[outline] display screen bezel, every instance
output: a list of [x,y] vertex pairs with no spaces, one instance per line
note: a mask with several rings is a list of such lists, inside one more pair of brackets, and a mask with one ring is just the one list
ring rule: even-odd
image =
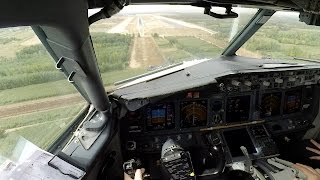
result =
[[[269,91],[262,93],[260,98],[260,102],[259,104],[261,109],[260,110],[260,117],[263,118],[270,118],[280,116],[283,114],[283,101],[284,95],[283,91],[275,90],[271,91]],[[263,113],[262,110],[262,106],[263,96],[266,94],[274,94],[276,93],[280,93],[281,95],[280,103],[279,108],[279,112],[280,113],[269,116],[263,116],[262,113]]]
[[[251,93],[244,93],[243,94],[241,93],[229,95],[225,97],[225,103],[224,101],[225,106],[224,121],[227,124],[234,124],[246,122],[251,120],[252,118],[252,107],[254,106],[253,99],[253,95],[252,93],[255,93],[253,92]],[[243,96],[249,96],[250,100],[249,101],[248,118],[247,120],[234,121],[230,122],[227,121],[228,113],[227,111],[228,101],[229,98],[241,97],[245,97]]]
[[[302,112],[301,109],[303,102],[304,90],[304,86],[297,86],[299,87],[295,87],[286,89],[280,89],[282,90],[276,89],[265,91],[260,91],[259,94],[259,107],[263,106],[262,105],[262,98],[263,94],[267,94],[272,93],[281,92],[282,96],[281,101],[280,113],[279,115],[269,116],[263,117],[261,114],[261,109],[259,110],[260,112],[260,118],[266,120],[271,120],[275,119],[282,118],[290,117],[298,115]],[[292,91],[298,91],[296,90],[300,90],[301,94],[300,95],[300,111],[298,111],[290,113],[285,113],[284,110],[285,103],[286,93]]]
[[[208,117],[209,109],[208,105],[209,107],[208,99],[186,99],[179,102],[179,109],[180,123],[180,127],[183,128],[191,128],[200,127],[204,127],[208,125]],[[183,121],[184,121],[182,115],[182,108],[183,110],[182,104],[185,103],[191,102],[195,102],[198,101],[205,101],[206,113],[205,112],[206,116],[205,114],[205,120],[202,121],[205,123],[198,125],[200,124],[196,125],[182,125],[184,124]]]
[[[301,112],[302,102],[303,92],[302,88],[303,87],[299,88],[290,89],[284,92],[283,105],[283,115],[288,115],[297,113]],[[299,99],[300,103],[298,109],[292,112],[286,112],[285,107],[286,109],[287,97],[288,99],[287,93],[291,92],[295,92],[293,91],[300,91],[299,94],[300,92],[300,97]]]
[[[250,150],[246,149],[249,151],[249,156],[253,157],[254,156],[260,153],[259,150],[260,149],[257,149],[256,145],[252,137],[251,136],[250,132],[248,131],[247,127],[240,127],[242,128],[237,128],[225,130],[224,129],[221,133],[222,138],[223,136],[224,143],[227,149],[227,151],[229,155],[232,159],[237,160],[235,161],[239,160],[244,157],[244,155],[234,156],[231,151],[231,149],[229,145],[230,141],[229,142],[228,144],[228,139],[227,141],[225,133],[228,133],[232,131],[240,130],[244,130],[246,131],[250,141],[252,144],[253,149],[254,147],[254,152],[250,153]],[[241,151],[240,148],[239,146],[239,150]],[[246,148],[248,148],[247,146]]]
[[[174,102],[159,102],[159,103],[148,106],[145,109],[146,118],[145,121],[146,131],[152,131],[165,130],[174,129],[176,125],[175,120],[175,107]],[[154,126],[157,124],[151,124],[153,123],[148,121],[150,120],[148,118],[150,115],[152,119],[152,117],[152,111],[156,109],[161,106],[165,106],[164,105],[166,106],[165,111],[165,121],[163,125],[162,126],[160,125]],[[172,115],[171,121],[171,125],[169,127],[168,120],[168,105],[172,106],[171,107]],[[149,111],[148,109],[150,109],[150,113]],[[151,118],[150,121],[153,121],[152,120]]]

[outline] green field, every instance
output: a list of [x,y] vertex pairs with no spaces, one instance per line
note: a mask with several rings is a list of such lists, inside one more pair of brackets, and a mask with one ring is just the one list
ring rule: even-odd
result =
[[171,63],[175,63],[183,61],[198,59],[209,58],[215,57],[219,55],[221,53],[222,49],[195,37],[182,36],[178,37],[174,37],[170,36],[171,37],[155,37],[155,40],[157,44],[160,49],[160,51],[165,58],[167,62]]
[[[31,85],[10,89],[3,90],[0,94],[0,105],[4,105],[9,104],[26,101],[39,99],[49,97],[64,95],[75,93],[77,93],[76,89],[65,79],[57,81]],[[102,73],[101,75],[102,79],[105,86],[111,86],[114,82],[134,76],[140,74],[144,73],[146,71],[143,69],[126,69],[124,70],[117,71]]]
[[[320,60],[320,51],[318,50],[320,45],[320,31],[319,27],[313,26],[309,26],[302,22],[299,22],[298,13],[293,13],[285,14],[277,13],[247,42],[246,42],[242,48],[254,53],[262,55],[263,58],[282,59],[286,59],[296,57]],[[233,19],[216,19],[202,14],[190,13],[185,13],[165,15],[164,16],[181,20],[207,28],[217,32],[213,37],[226,43],[223,46],[227,45],[230,38],[231,30],[235,22],[238,23],[238,32],[243,28],[254,14],[256,12],[245,13],[241,13],[240,18],[237,22]]]
[[[63,74],[54,68],[54,62],[40,43],[27,46],[19,45],[25,40],[34,36],[30,28],[23,28],[21,34],[25,35],[25,39],[7,39],[0,35],[0,42],[9,45],[12,49],[15,45],[17,49],[14,54],[6,53],[0,53],[0,87],[0,105],[5,105],[51,97],[78,93],[74,87],[68,82]],[[52,143],[70,124],[75,117],[83,108],[85,103],[71,104],[65,107],[36,112],[0,119],[0,140],[1,144],[0,151],[0,156],[10,157],[11,156],[18,137],[22,136],[34,143],[41,148],[47,149]],[[128,35],[123,35],[99,33],[93,33],[92,37],[100,71],[103,82],[106,87],[112,87],[114,82],[124,79],[146,72],[144,69],[130,69],[127,67],[129,59],[129,50],[131,46],[132,37]],[[0,31],[2,34],[6,32]]]
[[[72,104],[68,106],[49,110],[40,112],[36,112],[12,117],[4,118],[0,119],[0,140],[1,144],[0,149],[0,154],[6,157],[10,157],[16,144],[17,136],[22,136],[28,140],[34,143],[41,148],[46,149],[50,146],[55,139],[67,128],[75,117],[84,107],[86,103],[81,103],[77,104]],[[6,130],[11,132],[5,133],[4,131]]]

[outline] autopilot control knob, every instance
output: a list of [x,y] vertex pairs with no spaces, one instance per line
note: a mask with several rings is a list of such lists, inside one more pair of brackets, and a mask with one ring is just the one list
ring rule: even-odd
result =
[[270,86],[270,82],[266,81],[263,81],[263,86],[267,86],[266,87]]
[[277,78],[276,77],[275,82],[279,84],[283,83],[283,79],[279,78]]
[[245,83],[244,84],[247,86],[251,87],[252,86],[252,82],[247,80],[243,82]]
[[289,77],[288,80],[290,82],[295,82],[296,80],[296,78],[294,77]]
[[241,84],[242,83],[236,80],[232,80],[231,83],[232,85],[236,86],[240,86]]

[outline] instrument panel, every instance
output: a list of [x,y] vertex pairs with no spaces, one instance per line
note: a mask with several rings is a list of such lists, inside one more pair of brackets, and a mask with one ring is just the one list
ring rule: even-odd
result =
[[[254,90],[248,92],[234,93],[218,93],[199,90],[184,92],[154,104],[151,104],[134,112],[129,112],[125,118],[128,122],[129,128],[129,132],[135,132],[154,133],[182,131],[204,130],[209,127],[222,126],[224,127],[230,125],[239,124],[257,121],[263,121],[266,123],[283,119],[295,119],[312,109],[313,101],[312,97],[306,97],[306,91],[314,91],[314,85],[309,85],[285,89],[277,89],[260,91]],[[197,94],[200,96],[190,96],[190,94]],[[276,128],[273,130],[277,131],[280,130]]]
[[[202,130],[206,128],[218,126],[224,126],[246,123],[256,121],[261,121],[268,122],[280,120],[284,118],[293,126],[297,124],[303,124],[303,122],[294,123],[299,116],[303,116],[303,113],[312,111],[313,99],[313,92],[320,78],[312,73],[320,70],[301,70],[294,71],[240,74],[227,76],[220,78],[217,83],[200,88],[198,88],[172,95],[156,103],[150,104],[134,112],[128,112],[125,118],[128,122],[129,132],[155,133],[168,132]],[[283,130],[273,124],[271,130],[278,131]]]
[[[166,139],[171,138],[187,146],[200,143],[199,135],[213,130],[217,132],[222,132],[226,142],[230,140],[230,136],[234,136],[238,131],[232,132],[225,131],[260,124],[273,136],[279,135],[309,128],[318,111],[317,104],[319,98],[316,94],[319,89],[318,80],[308,71],[291,71],[289,72],[274,72],[230,75],[217,79],[217,83],[173,94],[145,106],[135,111],[129,111],[124,119],[128,126],[129,136],[130,147],[135,146],[140,146],[141,150],[151,152],[160,150],[162,144]],[[239,131],[239,137],[246,134]],[[238,149],[234,152],[230,154],[239,154]],[[131,142],[139,143],[133,146]],[[249,143],[248,148],[253,147]],[[309,70],[312,72],[319,70]]]
[[[180,92],[156,99],[149,104],[135,111],[128,111],[122,122],[127,124],[127,137],[123,139],[123,147],[126,158],[140,157],[149,165],[152,177],[159,177],[159,162],[162,146],[168,139],[172,139],[194,156],[202,156],[193,159],[200,159],[211,146],[209,141],[216,143],[216,139],[210,139],[211,134],[215,134],[220,141],[224,151],[225,164],[229,165],[235,162],[245,161],[245,157],[239,147],[245,146],[251,159],[267,158],[277,156],[279,152],[274,137],[292,134],[305,131],[309,129],[318,112],[319,101],[320,97],[316,94],[319,88],[317,77],[307,71],[277,72],[235,74],[219,78],[216,83]],[[195,162],[195,169],[209,168],[202,162]]]

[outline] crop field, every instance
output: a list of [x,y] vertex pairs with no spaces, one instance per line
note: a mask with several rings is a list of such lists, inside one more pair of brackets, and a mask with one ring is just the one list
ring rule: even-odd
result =
[[[320,59],[320,52],[318,49],[320,45],[320,31],[319,27],[311,26],[307,26],[304,22],[299,22],[298,13],[276,13],[249,41],[245,43],[241,50],[253,52],[262,56],[262,58],[271,58],[275,59],[280,58],[290,58],[297,57],[311,59]],[[210,29],[217,32],[213,37],[216,39],[216,42],[221,41],[219,44],[225,47],[231,38],[231,28],[233,28],[234,23],[238,23],[237,31],[241,30],[249,20],[249,18],[253,16],[255,12],[254,11],[244,15],[240,15],[241,18],[237,21],[233,19],[220,20],[198,14],[189,14],[185,13],[165,15],[166,17],[178,19]],[[255,57],[253,53],[240,53],[240,55]]]
[[176,37],[171,36],[169,37],[156,37],[155,39],[159,47],[161,52],[167,61],[171,63],[175,63],[183,61],[213,57],[214,57],[218,56],[222,49],[216,46],[209,44],[209,43],[199,39],[195,37],[188,36],[184,36]]
[[77,114],[85,107],[85,103],[77,103],[79,104],[74,104],[64,107],[52,109],[45,111],[26,114],[4,118],[0,118],[0,142],[1,140],[0,152],[1,156],[10,157],[12,152],[15,147],[18,135],[25,137],[27,139],[32,140],[35,144],[41,148],[45,149],[49,147],[52,143],[69,125]]
[[[68,106],[64,105],[60,108],[55,105],[48,109],[49,105],[55,103],[55,98],[51,99],[48,97],[62,97],[66,95],[78,96],[76,89],[68,82],[63,74],[54,68],[54,62],[43,47],[39,42],[32,43],[28,45],[23,41],[28,41],[35,36],[30,28],[13,28],[13,32],[0,31],[4,36],[0,36],[0,41],[8,45],[15,50],[13,53],[0,52],[0,108],[15,108],[15,104],[19,103],[19,111],[15,115],[7,117],[2,113],[0,120],[0,140],[1,144],[0,151],[0,156],[4,156],[9,157],[13,149],[18,135],[22,136],[44,149],[47,149],[52,143],[65,129],[69,125],[85,104],[83,100],[71,102]],[[128,62],[132,37],[129,35],[123,35],[109,34],[98,32],[92,32],[92,38],[94,42],[94,47],[97,53],[98,63],[103,81],[107,91],[112,88],[114,82],[134,76],[145,72],[145,69],[132,69],[128,68]],[[14,32],[19,34],[20,39],[12,39],[4,38],[13,36]],[[40,107],[42,103],[45,108]],[[44,101],[47,97],[49,101]],[[32,107],[37,108],[32,110]]]

